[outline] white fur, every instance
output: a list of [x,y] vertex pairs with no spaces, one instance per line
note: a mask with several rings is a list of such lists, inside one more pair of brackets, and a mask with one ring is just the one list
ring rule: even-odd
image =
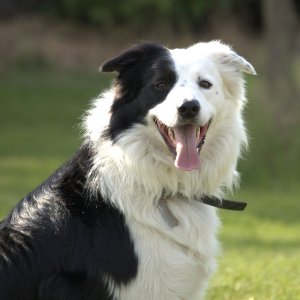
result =
[[[99,137],[110,119],[108,111],[114,96],[114,91],[107,92],[94,102],[94,106],[89,112],[85,120],[86,138],[94,142],[96,154],[93,163],[93,168],[89,176],[89,187],[92,191],[99,190],[123,212],[131,233],[139,260],[138,277],[125,286],[116,286],[112,279],[107,278],[112,292],[122,300],[196,300],[203,295],[206,285],[216,266],[215,260],[219,247],[216,237],[219,221],[215,208],[189,199],[194,196],[209,195],[220,197],[225,186],[230,189],[237,184],[238,175],[236,165],[242,146],[248,143],[241,113],[245,100],[243,82],[241,71],[255,74],[254,69],[249,63],[235,54],[229,47],[216,42],[198,44],[187,49],[178,49],[170,51],[180,78],[164,102],[152,109],[147,116],[147,126],[138,124],[122,133],[115,144]],[[157,117],[166,124],[172,125],[176,111],[176,106],[184,98],[191,99],[196,98],[202,107],[198,122],[203,125],[213,118],[200,157],[202,164],[200,168],[192,171],[183,171],[176,168],[172,157],[154,123],[153,116]],[[156,205],[161,195],[163,189],[173,194],[173,198],[167,200],[171,212],[179,220],[179,225],[172,229],[168,227]],[[197,83],[199,77],[213,83],[212,87],[207,90],[201,89]]]

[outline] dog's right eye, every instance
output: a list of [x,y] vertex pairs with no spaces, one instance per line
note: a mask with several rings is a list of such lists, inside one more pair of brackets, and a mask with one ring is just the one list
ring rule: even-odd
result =
[[167,86],[164,82],[160,82],[155,86],[160,89],[164,89],[168,87]]
[[204,80],[200,82],[199,85],[201,87],[205,89],[209,89],[212,85],[211,83],[205,80]]

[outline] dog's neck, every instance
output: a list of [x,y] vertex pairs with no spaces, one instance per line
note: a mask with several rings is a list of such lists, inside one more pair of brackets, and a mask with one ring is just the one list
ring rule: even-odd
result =
[[[240,211],[244,210],[247,205],[247,203],[245,202],[241,202],[223,199],[219,199],[215,197],[209,197],[208,195],[198,198],[194,197],[193,196],[192,201],[196,201],[205,204],[219,208],[231,210],[235,210]],[[162,195],[157,204],[158,207],[167,225],[171,228],[173,228],[179,225],[179,221],[177,219],[171,212],[167,204],[166,200],[171,198],[172,196],[167,194],[164,190],[162,193]],[[179,196],[184,197],[183,195],[179,194],[178,193]]]

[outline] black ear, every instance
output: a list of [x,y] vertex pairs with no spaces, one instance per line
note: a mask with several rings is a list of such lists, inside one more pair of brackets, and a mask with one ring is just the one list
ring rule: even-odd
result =
[[164,47],[157,43],[148,42],[145,42],[135,45],[124,52],[118,56],[103,63],[103,65],[98,69],[102,72],[116,72],[120,73],[124,70],[134,68],[138,63],[142,61],[150,54],[159,50],[161,51]]

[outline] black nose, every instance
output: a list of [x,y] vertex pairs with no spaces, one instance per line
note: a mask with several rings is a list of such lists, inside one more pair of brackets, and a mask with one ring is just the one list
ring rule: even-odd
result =
[[184,118],[190,119],[194,117],[199,113],[200,109],[200,105],[198,101],[196,100],[190,100],[185,102],[181,105],[181,106],[177,108],[179,114]]

